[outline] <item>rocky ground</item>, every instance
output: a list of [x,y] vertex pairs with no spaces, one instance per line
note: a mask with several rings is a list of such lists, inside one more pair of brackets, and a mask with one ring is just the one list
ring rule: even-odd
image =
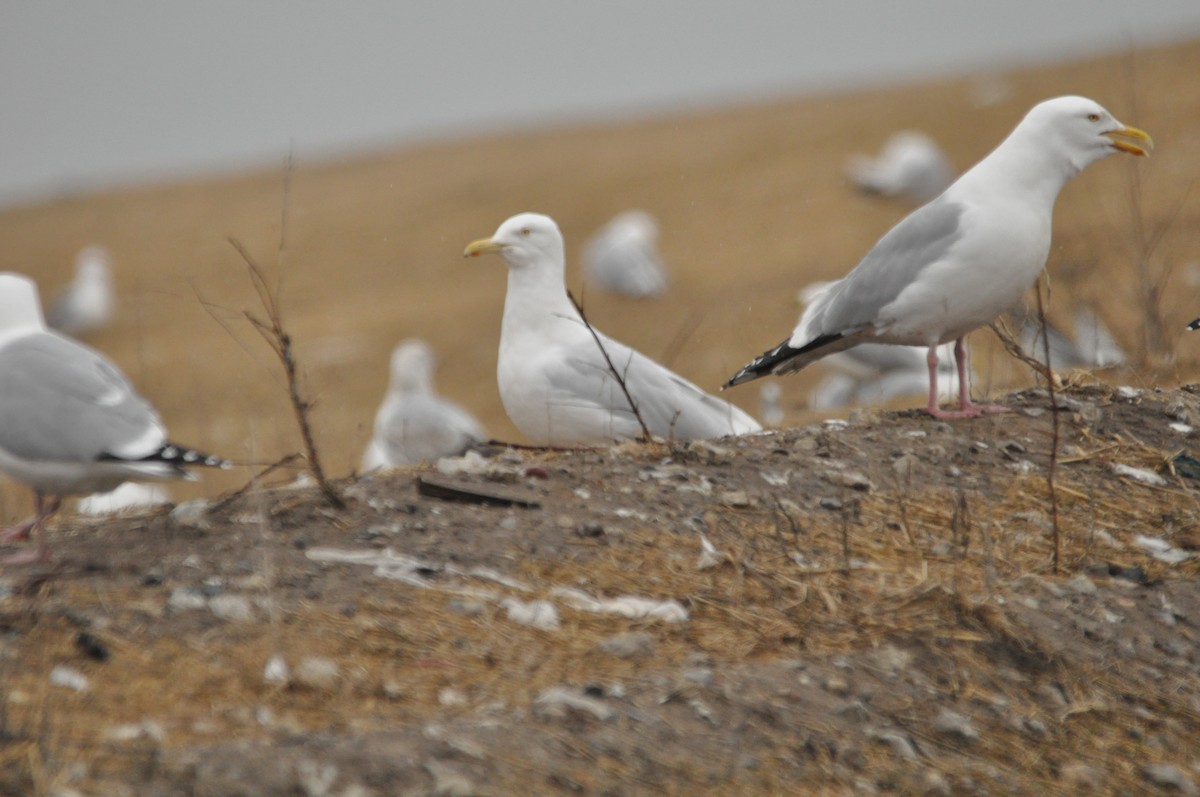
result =
[[1029,391],[1007,397],[1015,413],[946,425],[915,411],[875,413],[737,439],[566,452],[494,448],[432,467],[337,483],[347,506],[334,509],[312,487],[262,487],[147,515],[90,522],[67,516],[52,527],[53,563],[0,575],[0,793],[15,795],[549,795],[1199,793],[1200,711],[1197,461],[1190,457],[1200,421],[1200,392],[1139,390],[1092,384],[1059,392]]

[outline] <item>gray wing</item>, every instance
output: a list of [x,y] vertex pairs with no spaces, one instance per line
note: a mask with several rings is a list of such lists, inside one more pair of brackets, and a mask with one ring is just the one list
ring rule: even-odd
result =
[[[614,367],[621,375],[643,419],[653,434],[668,439],[698,439],[757,431],[762,427],[745,412],[729,403],[707,393],[694,384],[627,346],[602,335],[601,339]],[[607,409],[612,415],[612,424],[619,437],[635,437],[641,431],[627,398],[598,350],[595,357],[567,359],[557,368],[547,374],[555,388],[564,394],[571,394],[575,401],[590,403]]]
[[16,456],[30,460],[90,462],[105,454],[134,458],[152,453],[164,442],[163,425],[152,407],[135,393],[129,382],[106,357],[54,332],[44,332],[17,339],[0,348],[0,447]]
[[943,258],[960,236],[959,226],[964,207],[943,195],[913,212],[885,234],[863,259],[845,278],[835,283],[810,306],[796,332],[808,340],[792,339],[793,345],[806,343],[823,335],[848,334],[866,327],[876,320],[881,310],[917,279],[925,268]]

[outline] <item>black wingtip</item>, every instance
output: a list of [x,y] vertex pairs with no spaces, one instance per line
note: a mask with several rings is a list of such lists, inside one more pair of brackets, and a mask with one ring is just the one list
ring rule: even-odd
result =
[[[722,386],[721,390],[774,373],[779,373],[778,369],[784,364],[799,356],[832,343],[842,338],[840,333],[821,336],[798,348],[791,347],[789,338],[774,348],[765,352],[753,360],[736,373]],[[790,370],[798,370],[799,366]]]
[[154,452],[136,460],[104,454],[100,459],[143,462],[156,462],[166,464],[181,469],[188,466],[198,466],[228,469],[232,467],[234,463],[228,460],[174,443],[168,442]]
[[1187,329],[1194,331],[1200,328],[1200,318],[1196,318],[1187,325]]

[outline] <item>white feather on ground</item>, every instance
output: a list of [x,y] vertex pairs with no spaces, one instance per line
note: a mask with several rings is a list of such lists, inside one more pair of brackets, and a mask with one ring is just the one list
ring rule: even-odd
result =
[[501,331],[497,374],[499,390],[507,414],[517,428],[535,443],[558,446],[595,445],[639,437],[643,430],[613,371],[619,372],[651,434],[667,439],[688,440],[759,431],[762,427],[744,411],[701,390],[697,386],[636,351],[596,331],[595,337],[568,298],[564,282],[565,260],[563,238],[555,222],[545,215],[525,213],[513,217],[501,224],[493,237],[468,244],[464,255],[499,254],[508,267],[508,285]]

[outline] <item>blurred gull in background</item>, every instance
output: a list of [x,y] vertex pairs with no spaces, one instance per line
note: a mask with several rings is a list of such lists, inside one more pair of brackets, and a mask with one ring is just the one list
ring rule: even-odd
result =
[[664,293],[667,286],[667,275],[658,250],[658,226],[649,213],[639,210],[629,210],[619,214],[592,235],[583,248],[581,256],[586,276],[596,286],[604,290],[636,297],[655,297]]
[[108,492],[92,494],[80,499],[76,508],[80,514],[94,516],[109,515],[138,510],[170,503],[169,493],[162,485],[127,482]]
[[948,159],[931,137],[919,132],[906,130],[897,132],[890,137],[879,156],[873,157],[859,154],[851,156],[846,167],[847,175],[861,192],[906,200],[914,204],[921,204],[934,198],[949,186],[955,177]]
[[363,457],[362,468],[363,472],[400,467],[447,456],[461,455],[474,444],[485,441],[488,436],[477,420],[460,406],[439,396],[434,389],[435,357],[430,347],[422,340],[408,339],[395,346],[390,363],[390,380],[386,396],[377,413],[374,425],[374,433]]
[[48,326],[75,337],[84,337],[106,326],[111,322],[115,308],[115,292],[111,270],[111,256],[105,247],[92,245],[80,250],[76,257],[74,278],[59,294],[47,311],[46,319]]
[[1042,323],[1034,313],[1014,313],[1010,315],[1020,326],[1017,340],[1027,354],[1039,362],[1046,364],[1045,342],[1049,344],[1050,364],[1053,369],[1086,368],[1108,368],[1120,366],[1126,362],[1127,356],[1092,307],[1081,305],[1074,312],[1074,337],[1046,322],[1044,343]]

